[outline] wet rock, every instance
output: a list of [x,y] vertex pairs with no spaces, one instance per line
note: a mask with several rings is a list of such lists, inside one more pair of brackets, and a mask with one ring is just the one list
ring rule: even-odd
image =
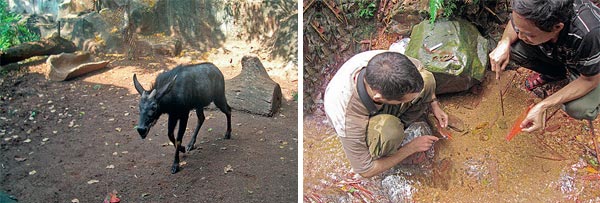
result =
[[473,85],[478,84],[482,81],[488,62],[488,43],[487,39],[483,38],[475,27],[467,21],[460,20],[458,21],[440,21],[430,24],[429,21],[424,21],[414,27],[410,37],[411,39],[406,51],[406,55],[419,59],[424,64],[427,69],[433,73],[436,80],[436,94],[452,93],[469,90]]

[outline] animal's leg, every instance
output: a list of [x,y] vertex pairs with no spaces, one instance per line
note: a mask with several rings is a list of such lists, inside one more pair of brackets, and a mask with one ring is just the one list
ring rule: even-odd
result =
[[215,105],[224,113],[225,113],[227,120],[227,130],[225,134],[224,139],[230,139],[231,135],[231,109],[230,107],[227,103],[225,96],[223,94],[223,97],[215,100]]
[[205,116],[202,109],[204,108],[198,108],[197,110],[196,108],[196,113],[198,120],[197,124],[191,139],[187,146],[187,150],[188,152],[194,149],[194,144],[195,144],[198,133],[202,125],[205,120]]
[[175,154],[175,160],[172,167],[172,174],[176,173],[179,169],[179,152],[185,153],[185,147],[181,146],[181,142],[187,125],[188,117],[189,117],[187,113],[186,113],[179,116],[179,128],[178,133],[175,144],[176,151]]
[[174,144],[176,150],[175,151],[175,155],[174,160],[172,166],[171,173],[173,173],[173,174],[177,172],[179,168],[179,160],[177,144],[176,140],[174,136],[174,130],[177,123],[178,118],[175,116],[169,115],[168,124],[168,137],[170,141]]

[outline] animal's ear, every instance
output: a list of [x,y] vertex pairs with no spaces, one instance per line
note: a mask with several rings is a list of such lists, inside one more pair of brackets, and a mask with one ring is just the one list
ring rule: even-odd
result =
[[145,92],[147,91],[142,87],[142,86],[137,79],[136,74],[134,74],[133,78],[134,86],[138,93],[141,95]]
[[176,74],[170,82],[166,85],[162,87],[157,91],[156,96],[155,96],[157,100],[158,100],[168,92],[169,92],[175,81],[177,77],[177,75]]

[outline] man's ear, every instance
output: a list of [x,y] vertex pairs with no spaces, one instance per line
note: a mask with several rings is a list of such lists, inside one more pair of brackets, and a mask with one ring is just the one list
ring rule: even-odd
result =
[[557,31],[557,32],[561,31],[564,27],[564,23],[561,22],[553,26],[553,31]]
[[381,103],[383,99],[383,96],[379,93],[375,92],[372,98],[373,101],[377,103]]

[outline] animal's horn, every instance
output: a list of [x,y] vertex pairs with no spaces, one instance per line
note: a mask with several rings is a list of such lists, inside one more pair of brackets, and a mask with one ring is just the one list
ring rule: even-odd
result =
[[153,89],[149,96],[148,97],[148,98],[152,98],[156,95],[157,91],[156,89]]
[[136,76],[136,74],[134,74],[133,78],[134,86],[137,91],[140,95],[143,95],[144,91],[145,93],[146,91],[139,82]]

